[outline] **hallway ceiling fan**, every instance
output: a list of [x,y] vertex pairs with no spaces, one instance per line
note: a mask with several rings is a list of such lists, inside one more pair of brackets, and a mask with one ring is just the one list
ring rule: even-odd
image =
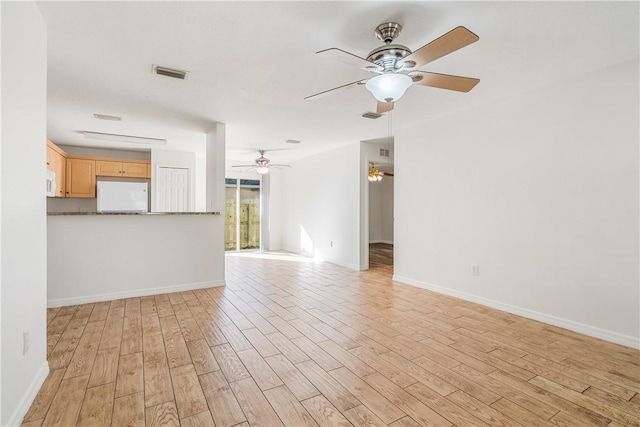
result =
[[337,48],[331,48],[319,51],[317,54],[335,59],[341,62],[358,67],[373,74],[373,77],[356,81],[309,96],[304,99],[314,99],[342,90],[364,85],[374,96],[377,100],[377,113],[381,114],[393,109],[395,101],[401,98],[407,89],[414,84],[461,92],[469,92],[478,83],[480,79],[452,75],[435,73],[418,70],[418,68],[479,40],[478,36],[462,26],[457,27],[413,52],[406,46],[391,43],[401,32],[403,26],[394,22],[388,22],[379,25],[375,30],[375,36],[386,44],[371,51],[366,59]]
[[251,168],[256,170],[256,172],[262,175],[267,174],[271,168],[282,169],[291,167],[290,165],[280,164],[275,164],[271,163],[269,159],[263,156],[267,150],[259,150],[260,157],[255,159],[255,164],[249,165],[234,165],[231,167],[246,168]]

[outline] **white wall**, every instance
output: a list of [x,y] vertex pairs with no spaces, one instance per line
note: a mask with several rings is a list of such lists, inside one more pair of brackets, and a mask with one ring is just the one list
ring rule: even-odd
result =
[[282,237],[283,230],[282,217],[284,214],[283,210],[284,194],[277,189],[283,189],[283,178],[284,174],[282,170],[272,169],[269,173],[269,225],[269,235],[268,250],[279,250],[283,248]]
[[[639,182],[638,151],[639,131],[638,60],[568,81],[445,117],[396,132],[395,241],[395,278],[403,282],[427,287],[624,344],[638,346],[640,311],[638,229]],[[480,276],[470,275],[473,264],[480,265]],[[415,183],[422,183],[418,198]]]
[[[285,250],[319,258],[354,269],[359,269],[360,245],[360,171],[358,167],[360,159],[360,143],[355,143],[294,162],[291,169],[282,170],[282,184],[279,189],[282,200],[282,245]],[[272,188],[272,193],[279,190]]]
[[224,260],[221,229],[218,224],[225,220],[219,215],[64,215],[48,217],[48,306],[68,305],[223,285],[224,271],[218,260]]
[[369,243],[386,243],[393,244],[393,200],[394,202],[393,188],[394,178],[389,176],[385,176],[382,181],[369,183]]
[[[196,193],[196,182],[199,181],[196,177],[196,156],[194,152],[180,151],[157,149],[152,149],[151,154],[151,212],[161,212],[162,210],[158,203],[158,199],[157,194],[159,183],[157,179],[157,174],[160,167],[167,167],[184,168],[189,169],[189,178],[190,182],[189,191],[189,211],[193,212],[196,208],[196,195],[202,192]],[[206,169],[198,171],[206,173]]]
[[[35,2],[1,2],[2,112],[0,181],[2,200],[0,216],[1,250],[0,298],[1,302],[1,402],[0,425],[18,425],[49,371],[46,361],[46,296],[47,276],[46,227],[46,200],[44,189],[46,154],[46,89],[47,75],[46,28]],[[23,356],[23,334],[29,330],[30,350]]]
[[[206,208],[208,212],[224,212],[225,204],[225,165],[226,143],[226,125],[223,123],[214,123],[210,132],[206,134]],[[224,223],[220,223],[220,231],[224,232]],[[220,244],[224,252],[224,238],[222,238]],[[222,261],[224,265],[224,255]]]
[[196,156],[196,170],[195,175],[196,179],[195,186],[195,212],[206,212],[206,187],[207,183],[206,178],[206,156]]

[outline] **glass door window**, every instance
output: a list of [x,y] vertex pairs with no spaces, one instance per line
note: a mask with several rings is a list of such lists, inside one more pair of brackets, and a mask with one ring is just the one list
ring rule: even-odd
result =
[[235,250],[260,249],[260,180],[237,179],[229,178],[226,179],[225,204],[225,250]]

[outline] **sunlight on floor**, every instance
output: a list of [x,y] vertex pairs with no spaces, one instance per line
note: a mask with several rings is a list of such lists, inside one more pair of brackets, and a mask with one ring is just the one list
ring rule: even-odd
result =
[[305,263],[321,263],[322,260],[311,258],[304,256],[287,252],[281,251],[274,251],[270,252],[230,252],[226,253],[226,256],[231,257],[231,256],[238,257],[252,258],[267,259],[277,260],[298,262]]

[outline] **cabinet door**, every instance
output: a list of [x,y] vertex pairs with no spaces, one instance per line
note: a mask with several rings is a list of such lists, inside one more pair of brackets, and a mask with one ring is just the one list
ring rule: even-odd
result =
[[96,184],[95,165],[96,161],[92,160],[78,159],[67,159],[66,166],[66,197],[96,198]]
[[55,151],[51,148],[47,146],[47,158],[46,165],[48,170],[55,172],[53,162],[54,162],[53,157],[53,156],[55,153]]
[[65,197],[66,179],[66,158],[58,152],[51,150],[51,166],[54,168],[50,169],[55,173],[56,179],[56,186],[55,197]]
[[65,173],[66,169],[66,159],[64,156],[48,146],[47,149],[47,169],[55,173],[56,179],[56,186],[55,197],[65,197],[66,177]]
[[122,168],[123,174],[120,176],[130,177],[149,178],[148,171],[148,164],[146,163],[122,162]]
[[95,166],[96,170],[95,171],[97,176],[122,176],[122,171],[123,171],[121,162],[95,160]]

